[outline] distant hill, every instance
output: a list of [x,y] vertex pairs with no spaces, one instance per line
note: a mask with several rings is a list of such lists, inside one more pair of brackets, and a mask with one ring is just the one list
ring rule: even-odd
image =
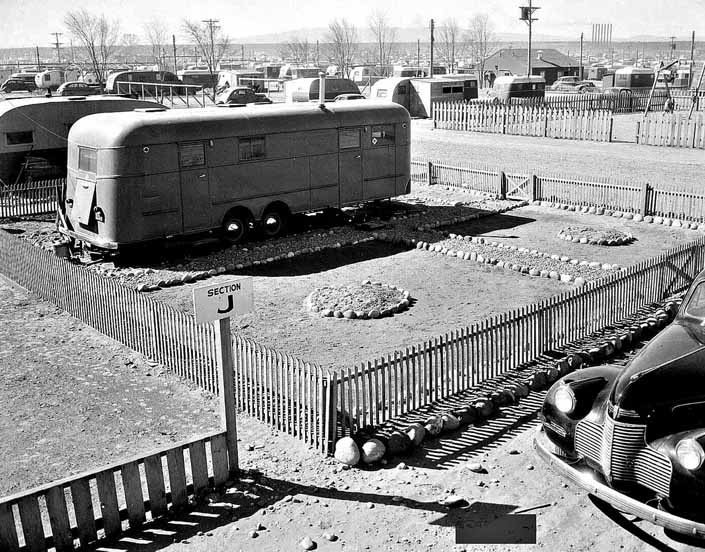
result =
[[[310,44],[318,41],[323,43],[329,41],[329,31],[327,27],[314,27],[297,29],[283,32],[263,34],[238,37],[234,37],[233,42],[248,44],[265,44],[293,42],[297,40],[308,40]],[[395,27],[396,37],[396,42],[409,43],[415,42],[420,39],[423,43],[429,41],[429,29],[426,25],[422,27]],[[517,42],[527,40],[527,33],[496,33],[497,40],[501,42]],[[540,34],[534,34],[534,39],[538,41],[560,41],[569,40],[570,37]],[[367,29],[358,27],[358,37],[361,42],[371,42],[375,40]],[[435,34],[437,39],[439,35]]]

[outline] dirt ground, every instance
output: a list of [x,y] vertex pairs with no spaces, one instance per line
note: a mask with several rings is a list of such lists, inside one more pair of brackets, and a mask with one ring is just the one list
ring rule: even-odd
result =
[[153,449],[219,428],[216,412],[218,404],[216,399],[166,373],[164,369],[72,317],[51,304],[37,300],[0,279],[0,433],[0,497],[104,465],[136,453]]
[[[609,143],[478,133],[433,129],[431,120],[420,119],[412,121],[412,159],[468,164],[472,166],[487,167],[492,170],[515,171],[527,174],[549,175],[555,174],[583,179],[592,175],[618,180],[633,185],[647,182],[660,189],[680,189],[702,194],[702,183],[705,179],[705,167],[702,150],[694,149],[649,146],[626,143]],[[625,128],[630,125],[620,123],[619,128]]]
[[[535,394],[515,407],[505,408],[499,418],[432,441],[404,460],[405,470],[395,461],[377,470],[340,470],[336,462],[246,416],[238,415],[241,467],[262,472],[237,481],[217,503],[129,535],[101,550],[292,551],[305,536],[314,540],[317,550],[389,550],[395,552],[434,550],[575,550],[689,550],[644,521],[617,523],[594,506],[583,492],[566,484],[536,457],[531,446],[541,394]],[[173,378],[157,366],[57,309],[0,282],[0,459],[0,496],[123,459],[218,427],[215,399]],[[329,362],[353,363],[475,320],[568,289],[566,285],[466,261],[385,245],[358,245],[302,266],[299,258],[283,262],[277,270],[255,275],[255,293],[262,301],[251,320],[237,320],[239,330],[267,344],[288,352],[313,350]],[[700,152],[615,144],[569,143],[530,138],[448,134],[414,121],[414,155],[462,161],[493,159],[503,169],[522,163],[552,171],[590,171],[599,166],[622,178],[648,177],[654,183],[671,179],[699,185],[705,175]],[[495,241],[627,266],[701,234],[683,230],[531,206],[491,219],[444,228],[439,240],[449,232],[483,235]],[[367,279],[377,279],[409,289],[418,302],[404,313],[363,326],[353,321],[314,318],[303,310],[303,301],[313,285]],[[494,526],[503,536],[512,514],[536,515],[536,545],[456,543],[456,527]],[[587,224],[631,231],[638,240],[627,246],[609,248],[568,243],[555,237],[562,226]],[[438,499],[452,492],[468,501],[468,508],[453,509],[438,504]],[[158,293],[190,309],[185,286]],[[469,462],[481,462],[488,472],[480,475],[468,470]],[[348,333],[332,334],[334,324]]]

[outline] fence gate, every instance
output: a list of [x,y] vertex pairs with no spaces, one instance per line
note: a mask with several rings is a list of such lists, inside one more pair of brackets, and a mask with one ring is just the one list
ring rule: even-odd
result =
[[674,256],[664,261],[661,273],[661,288],[663,292],[662,298],[678,293],[687,289],[697,271],[694,271],[694,267],[702,266],[703,249],[692,248],[682,252],[679,256]]
[[528,200],[532,199],[532,176],[505,174],[506,182],[506,197],[510,199]]

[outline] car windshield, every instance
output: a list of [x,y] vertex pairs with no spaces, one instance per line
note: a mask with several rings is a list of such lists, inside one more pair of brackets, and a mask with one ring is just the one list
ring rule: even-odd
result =
[[705,282],[700,282],[693,291],[689,300],[685,307],[685,311],[686,315],[701,319],[705,323]]

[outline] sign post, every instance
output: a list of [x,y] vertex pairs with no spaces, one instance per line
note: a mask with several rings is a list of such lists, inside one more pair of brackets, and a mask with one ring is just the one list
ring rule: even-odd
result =
[[243,277],[232,280],[200,286],[193,289],[193,300],[196,323],[215,322],[218,381],[220,393],[220,411],[221,427],[226,433],[229,467],[231,474],[239,469],[237,442],[234,387],[234,359],[230,326],[230,317],[251,312],[254,308],[252,277]]

